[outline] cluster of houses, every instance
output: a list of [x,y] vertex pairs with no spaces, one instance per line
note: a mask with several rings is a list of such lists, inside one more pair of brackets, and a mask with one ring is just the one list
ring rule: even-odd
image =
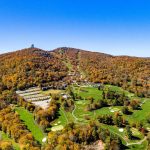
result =
[[37,106],[42,107],[44,109],[48,108],[49,104],[51,100],[51,97],[49,96],[44,95],[42,92],[40,87],[33,87],[26,90],[22,91],[18,90],[20,91],[16,91],[16,94],[24,99],[25,101],[30,102]]
[[74,84],[77,84],[77,86],[81,86],[84,87],[82,86],[88,87],[100,88],[99,87],[101,88],[105,86],[101,83],[97,83],[89,82],[86,80],[85,81],[79,82],[73,81]]

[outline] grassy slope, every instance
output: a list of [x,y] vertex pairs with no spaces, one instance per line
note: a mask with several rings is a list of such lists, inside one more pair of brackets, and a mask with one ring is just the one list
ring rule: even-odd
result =
[[121,87],[110,85],[106,85],[106,87],[107,87],[114,91],[119,91],[117,92],[123,93],[121,92],[125,93],[125,95],[131,98],[132,98],[136,97],[134,93],[131,93],[126,90],[122,89]]
[[[52,126],[62,125],[64,126],[69,122],[75,121],[74,122],[83,124],[84,123],[88,123],[89,121],[85,119],[85,116],[87,116],[92,119],[95,119],[98,115],[105,114],[113,114],[113,112],[110,112],[110,107],[106,107],[93,111],[86,111],[86,107],[89,103],[91,101],[85,99],[92,96],[95,100],[96,101],[102,98],[102,91],[100,91],[96,88],[90,87],[83,87],[79,89],[79,87],[74,87],[74,92],[81,96],[84,99],[75,101],[76,109],[72,112],[66,112],[61,108],[59,112],[60,115],[58,119],[55,120],[52,124]],[[141,121],[145,120],[145,116],[146,116],[150,106],[150,101],[147,100],[145,103],[142,107],[144,109],[135,111],[134,112],[132,115],[125,116],[128,121]],[[137,97],[132,93],[130,93],[127,91],[126,91],[119,87],[107,85],[109,87],[113,90],[116,91],[121,92],[125,92],[125,94],[133,99],[135,98],[140,100],[141,102],[145,100],[146,99],[141,99]],[[126,135],[126,131],[125,128],[123,133],[119,132],[119,128],[115,126],[103,125],[104,128],[107,128],[111,132],[123,137]],[[144,141],[142,144],[129,146],[130,149],[137,150],[145,150],[147,146],[147,141]],[[111,109],[117,108],[118,110],[122,108],[122,106],[113,106],[115,107],[111,107]],[[128,143],[138,142],[138,140],[129,140]],[[145,138],[141,135],[138,137],[141,139]],[[122,138],[124,140],[122,140],[125,145],[126,141]]]
[[[84,121],[84,115],[87,114],[93,118],[94,118],[98,115],[103,114],[111,114],[109,107],[105,107],[94,111],[92,112],[85,112],[84,109],[87,104],[88,104],[87,99],[86,101],[82,100],[78,101],[76,103],[77,108],[75,112],[76,116],[81,117],[81,120]],[[129,122],[141,121],[145,123],[146,121],[147,112],[149,112],[150,102],[150,100],[146,99],[147,100],[142,106],[142,110],[135,110],[133,114],[129,116],[125,116],[126,118]],[[90,96],[94,97],[96,101],[97,100],[100,99],[102,95],[101,94],[103,93],[95,88],[87,87],[83,88],[82,89],[89,91],[87,92],[83,92],[79,90],[77,89],[79,88],[75,88],[75,93],[76,93],[81,96],[81,97],[86,98]],[[110,88],[115,91],[122,92],[123,92],[132,99],[139,99],[141,102],[145,100],[144,98],[142,99],[141,99],[137,97],[132,93],[130,93],[127,91],[126,91],[119,87],[116,86],[106,85]],[[135,150],[133,149],[139,150],[144,149],[142,150],[146,149],[147,145],[147,141],[144,141],[143,143],[139,145],[133,145],[128,147],[131,147],[129,148]],[[122,133],[121,134],[118,130],[118,127],[113,126],[103,125],[106,127],[112,132],[114,132],[118,134],[123,136],[122,134],[126,134],[125,131]],[[116,106],[112,108],[117,108],[121,109],[122,107],[123,106],[116,107]],[[131,140],[130,140],[129,142],[136,142]],[[144,137],[140,136],[141,139]],[[125,143],[124,139],[123,142]]]
[[[77,86],[74,91],[76,93],[83,98],[93,97],[95,100],[99,100],[100,99],[102,95],[102,91],[101,91],[96,88],[90,87],[81,87],[80,90]],[[81,90],[83,89],[87,91],[88,92],[82,92]]]
[[63,61],[63,62],[69,70],[70,73],[73,69],[71,68],[73,68],[72,64],[71,64],[69,59],[65,60],[67,61]]
[[131,122],[140,122],[144,123],[145,126],[148,127],[146,126],[150,127],[150,124],[149,126],[146,122],[146,118],[149,113],[150,115],[149,107],[150,109],[150,99],[148,100],[147,98],[147,100],[142,106],[142,110],[138,110],[134,111],[134,113],[132,115],[128,116],[125,117]]
[[138,122],[140,122],[145,123],[143,124],[149,127],[150,127],[150,124],[149,126],[146,122],[146,118],[149,113],[147,112],[150,112],[149,110],[150,106],[150,99],[148,98],[142,98],[136,97],[133,93],[129,93],[128,91],[122,89],[122,88],[115,86],[107,85],[107,86],[116,91],[120,92],[124,92],[127,96],[131,97],[131,99],[137,99],[141,102],[142,102],[146,101],[145,102],[142,106],[142,110],[135,110],[132,115],[125,115],[126,119],[130,122],[135,122],[133,123]]
[[25,109],[21,107],[16,107],[16,111],[19,113],[20,117],[20,119],[24,121],[25,125],[27,125],[28,128],[32,133],[35,139],[41,143],[43,138],[45,137],[44,134],[39,126],[35,123],[34,119],[33,114],[28,111]]

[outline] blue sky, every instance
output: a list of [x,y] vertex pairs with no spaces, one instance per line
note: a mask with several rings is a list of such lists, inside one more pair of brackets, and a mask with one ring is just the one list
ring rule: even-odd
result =
[[150,2],[145,0],[0,0],[0,53],[11,51],[28,47],[34,42],[35,46],[46,50],[51,50],[55,48],[65,46],[79,48],[87,50],[96,51],[107,53],[115,55],[128,55],[135,56],[150,57]]

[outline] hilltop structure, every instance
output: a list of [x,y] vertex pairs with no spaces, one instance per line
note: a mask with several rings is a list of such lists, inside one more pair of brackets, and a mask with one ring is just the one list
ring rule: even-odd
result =
[[31,46],[31,48],[35,48],[33,43]]

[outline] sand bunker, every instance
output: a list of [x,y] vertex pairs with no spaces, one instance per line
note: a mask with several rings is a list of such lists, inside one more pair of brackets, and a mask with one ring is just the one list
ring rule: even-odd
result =
[[112,108],[111,107],[110,112],[116,112],[121,110],[118,108]]
[[124,130],[125,129],[121,128],[120,127],[119,132],[123,132]]
[[63,129],[64,127],[61,125],[57,125],[59,126],[52,127],[51,130],[52,131],[58,131]]

